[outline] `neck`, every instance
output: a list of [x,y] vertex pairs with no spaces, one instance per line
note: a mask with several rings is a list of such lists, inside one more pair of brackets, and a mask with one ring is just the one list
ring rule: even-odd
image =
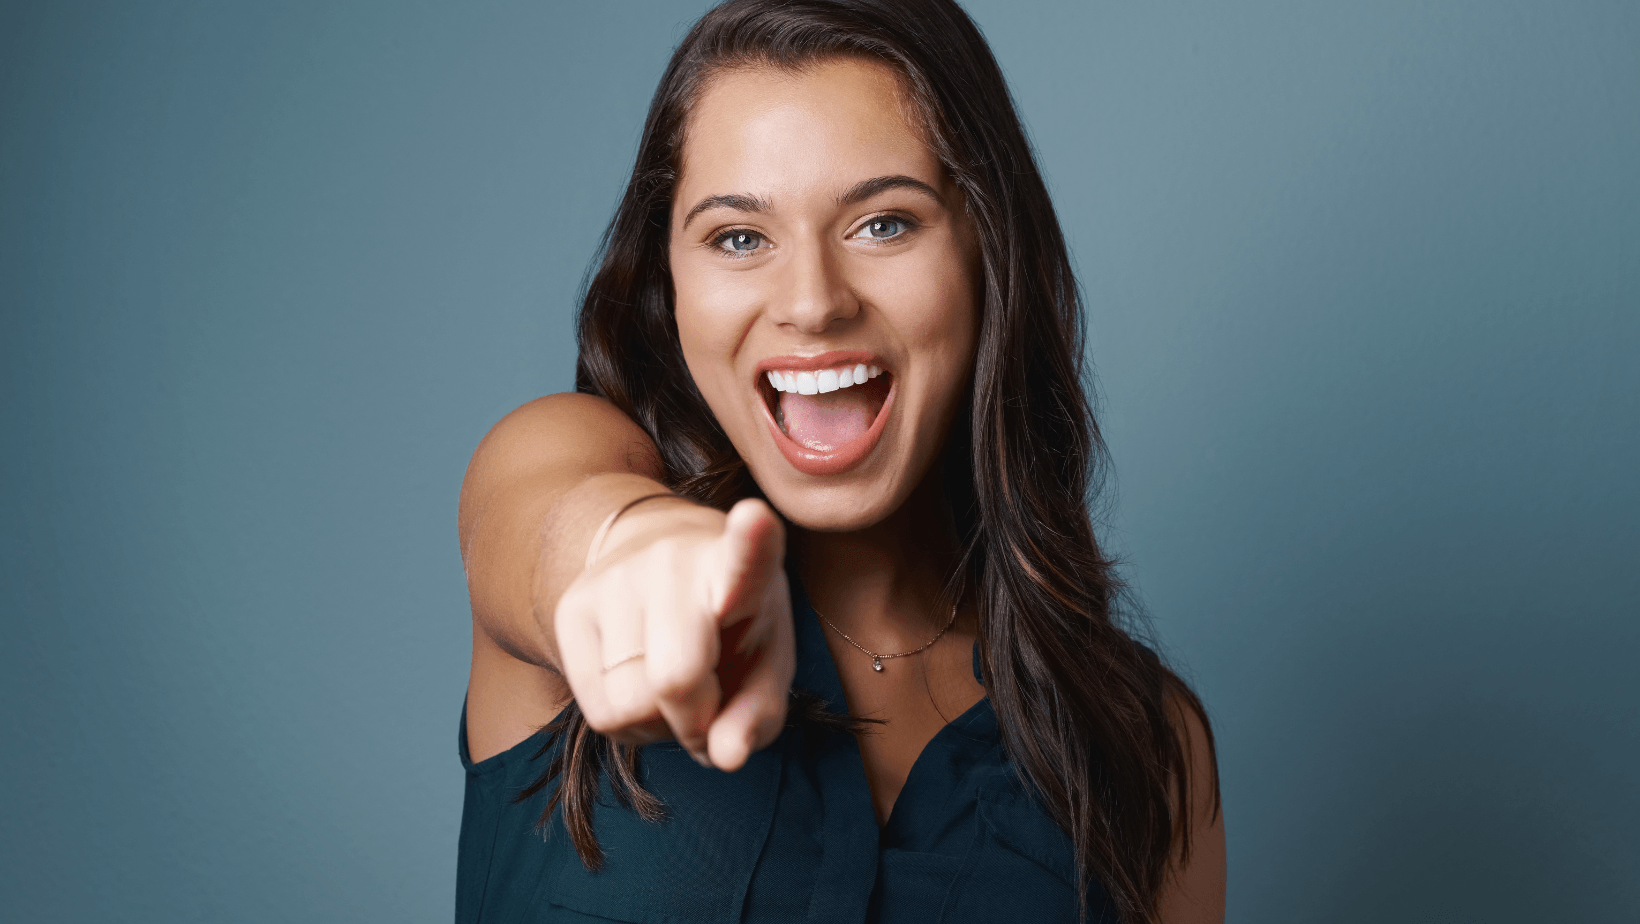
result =
[[957,542],[936,478],[932,472],[891,516],[861,531],[838,533],[793,529],[792,538],[803,583],[815,608],[839,629],[852,635],[860,632],[887,650],[919,646],[948,622],[953,601],[946,594],[946,585],[958,558]]

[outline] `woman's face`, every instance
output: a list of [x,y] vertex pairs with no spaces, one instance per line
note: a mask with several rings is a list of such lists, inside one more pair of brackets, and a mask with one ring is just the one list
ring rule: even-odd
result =
[[915,126],[897,74],[882,65],[841,58],[797,72],[759,67],[719,71],[711,80],[691,113],[671,217],[670,260],[681,349],[697,386],[769,500],[795,523],[812,530],[854,530],[877,523],[899,507],[931,468],[968,384],[976,342],[976,250],[960,194]]

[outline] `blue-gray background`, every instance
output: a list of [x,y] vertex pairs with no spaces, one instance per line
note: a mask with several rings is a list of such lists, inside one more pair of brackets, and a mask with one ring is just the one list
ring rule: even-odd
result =
[[[523,400],[571,386],[573,294],[624,179],[653,81],[701,3],[83,3],[55,1],[0,6],[0,918],[21,921],[438,921],[450,918],[461,777],[454,750],[470,632],[453,525],[467,456],[488,426]],[[1231,921],[1625,921],[1640,919],[1640,488],[1640,8],[1629,2],[974,2],[1037,142],[1082,273],[1117,480],[1112,533],[1166,643],[1195,679],[1217,722],[1229,830]]]

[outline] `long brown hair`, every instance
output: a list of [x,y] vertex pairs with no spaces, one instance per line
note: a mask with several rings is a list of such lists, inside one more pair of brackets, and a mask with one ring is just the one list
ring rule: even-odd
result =
[[[1152,922],[1174,849],[1188,855],[1191,786],[1211,786],[1212,812],[1218,812],[1217,773],[1194,781],[1178,718],[1181,707],[1207,725],[1204,708],[1185,683],[1125,628],[1123,587],[1113,562],[1099,547],[1088,511],[1100,485],[1106,457],[1085,384],[1083,311],[1064,238],[999,67],[973,21],[951,0],[730,0],[706,14],[677,48],[653,98],[630,180],[606,235],[578,317],[577,390],[605,397],[639,423],[655,441],[673,489],[721,509],[758,490],[691,379],[678,342],[667,257],[670,214],[689,110],[714,68],[753,64],[796,69],[836,56],[860,56],[893,67],[902,78],[935,152],[961,191],[979,243],[981,326],[967,418],[958,420],[943,455],[945,492],[964,550],[955,581],[978,591],[979,645],[987,689],[1010,760],[1074,843],[1083,906],[1090,881],[1101,882],[1125,922]],[[601,774],[609,773],[618,800],[648,817],[659,817],[662,807],[639,783],[636,754],[591,730],[573,704],[552,727],[565,744],[525,798],[558,781],[541,821],[559,806],[581,860],[591,869],[602,863],[591,817]],[[794,707],[809,719],[847,727],[806,700]],[[1210,732],[1206,765],[1214,766]]]

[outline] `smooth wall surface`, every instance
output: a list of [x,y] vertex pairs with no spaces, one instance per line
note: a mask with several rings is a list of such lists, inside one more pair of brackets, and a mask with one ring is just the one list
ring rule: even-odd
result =
[[[701,2],[665,3],[5,3],[0,9],[0,741],[0,917],[28,922],[439,921],[450,918],[462,779],[454,748],[470,639],[454,512],[465,460],[487,427],[519,402],[571,386],[574,292],[623,181],[653,82]],[[975,2],[969,8],[992,40],[1037,143],[1083,276],[1116,476],[1112,532],[1164,641],[1197,682],[1217,723],[1229,828],[1231,922],[1630,922],[1640,918],[1640,366],[1640,11],[1630,2]]]

